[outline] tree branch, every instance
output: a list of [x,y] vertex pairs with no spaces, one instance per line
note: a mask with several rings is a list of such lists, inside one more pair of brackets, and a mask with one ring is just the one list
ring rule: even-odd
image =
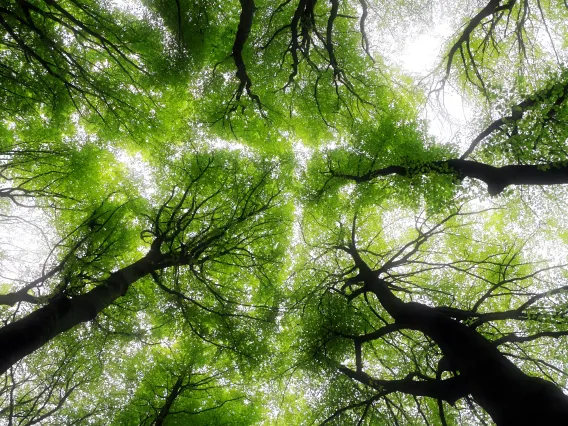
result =
[[430,379],[419,381],[412,380],[419,374],[415,373],[410,373],[404,379],[396,380],[385,380],[375,379],[363,372],[356,372],[342,365],[337,368],[338,370],[352,379],[378,390],[382,392],[400,392],[411,395],[418,396],[424,396],[439,399],[446,401],[452,405],[459,399],[467,395],[468,393],[465,386],[465,381],[460,376],[444,380]]
[[256,9],[254,0],[240,0],[241,8],[240,18],[238,28],[233,46],[232,54],[237,70],[236,75],[240,82],[235,98],[238,102],[245,90],[247,95],[255,102],[260,110],[262,110],[260,99],[257,95],[253,93],[251,88],[252,82],[247,72],[246,66],[242,55],[244,47],[248,39],[253,24],[253,20]]
[[568,331],[565,330],[561,331],[545,331],[536,333],[532,335],[524,336],[519,336],[515,333],[511,333],[507,335],[493,341],[493,343],[497,346],[501,345],[505,343],[521,343],[536,340],[542,337],[546,337],[559,338],[564,336],[568,336]]
[[473,140],[468,148],[459,159],[465,160],[485,138],[498,131],[503,131],[505,126],[511,124],[515,126],[517,121],[521,120],[526,112],[530,109],[557,95],[554,103],[544,117],[544,121],[548,121],[552,119],[556,116],[559,107],[566,99],[568,95],[568,81],[560,82],[560,90],[556,84],[546,89],[538,91],[512,107],[510,116],[501,117],[490,124]]
[[373,170],[363,175],[353,175],[329,170],[332,176],[358,182],[367,182],[381,176],[397,175],[405,177],[411,177],[434,173],[453,175],[460,180],[466,177],[477,179],[486,183],[489,194],[493,196],[500,194],[508,185],[549,185],[568,184],[568,162],[564,161],[533,165],[509,165],[501,167],[497,167],[474,161],[458,159],[450,159],[421,164],[417,166],[391,166]]

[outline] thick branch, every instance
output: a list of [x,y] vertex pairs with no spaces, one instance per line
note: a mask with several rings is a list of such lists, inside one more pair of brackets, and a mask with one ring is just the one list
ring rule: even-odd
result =
[[398,331],[404,328],[401,324],[392,323],[382,327],[370,333],[364,334],[365,335],[354,336],[353,339],[362,342],[366,342],[375,340],[380,338],[388,334],[393,332]]
[[240,0],[241,7],[241,11],[239,23],[233,47],[232,54],[237,70],[236,75],[240,82],[236,95],[236,100],[239,101],[245,89],[248,95],[248,96],[256,102],[259,108],[261,108],[260,99],[257,95],[253,93],[251,89],[252,83],[250,78],[247,72],[245,63],[242,55],[244,47],[248,39],[253,23],[254,14],[256,10],[254,0]]
[[505,343],[521,343],[536,340],[542,337],[548,337],[557,338],[565,336],[568,336],[568,331],[542,331],[544,332],[539,332],[532,335],[524,336],[519,336],[514,333],[509,334],[498,339],[493,342],[496,346],[501,345]]
[[28,294],[28,290],[25,289],[15,292],[0,295],[0,305],[5,305],[12,306],[18,303],[22,302],[26,302],[34,304],[38,304],[39,302],[38,298],[30,294]]
[[171,391],[167,394],[166,400],[164,404],[161,408],[156,418],[152,423],[153,426],[163,426],[165,420],[170,412],[172,406],[176,399],[180,393],[183,383],[183,376],[180,376],[176,381]]
[[361,42],[363,50],[367,53],[368,57],[374,62],[374,60],[370,52],[368,38],[366,32],[365,25],[366,19],[368,15],[368,4],[366,0],[359,0],[360,6],[361,4],[362,13],[360,18],[360,22]]
[[330,14],[328,19],[328,23],[326,33],[326,41],[325,46],[329,56],[329,61],[334,73],[334,78],[340,78],[341,71],[338,65],[333,45],[333,27],[335,19],[337,18],[339,6],[339,0],[331,0],[331,9]]
[[418,396],[425,396],[444,400],[453,405],[459,399],[467,395],[466,389],[464,386],[464,381],[459,376],[445,380],[437,380],[433,379],[429,380],[417,381],[413,380],[416,374],[409,374],[406,378],[398,380],[385,380],[375,379],[363,372],[356,372],[342,365],[337,369],[349,377],[375,389],[385,392],[400,392],[411,395]]
[[478,179],[486,183],[489,194],[493,196],[500,194],[509,185],[547,185],[568,184],[568,163],[563,161],[534,165],[509,165],[501,167],[497,167],[474,161],[458,159],[451,159],[421,164],[422,165],[410,167],[400,166],[391,166],[371,171],[361,176],[342,173],[331,170],[332,176],[359,182],[368,182],[380,176],[398,175],[406,177],[410,177],[433,173],[454,175],[460,180],[466,177]]
[[[526,375],[502,354],[498,350],[496,345],[485,338],[474,329],[450,317],[437,309],[415,302],[404,302],[391,291],[386,280],[380,278],[376,272],[372,271],[353,248],[351,254],[365,283],[366,288],[375,295],[385,310],[394,318],[396,323],[421,332],[432,339],[440,348],[447,359],[450,369],[459,372],[467,391],[491,416],[496,423],[506,425],[542,423],[550,423],[554,421],[568,422],[568,397],[559,389],[551,383],[544,380]],[[366,384],[374,387],[369,376]]]
[[[298,54],[299,50],[306,58],[309,58],[309,48],[311,41],[310,31],[312,26],[315,26],[313,11],[317,0],[300,0],[292,18],[290,28],[291,34],[291,38],[287,52],[291,53],[292,59],[292,71],[288,78],[288,82],[285,87],[290,85],[294,80],[297,75],[300,62]],[[300,42],[300,36],[299,29],[301,32],[302,39]]]

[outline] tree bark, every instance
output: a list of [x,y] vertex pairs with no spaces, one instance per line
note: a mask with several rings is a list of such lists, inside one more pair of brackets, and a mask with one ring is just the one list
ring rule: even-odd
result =
[[359,259],[358,264],[366,289],[376,295],[379,301],[399,325],[420,331],[432,339],[440,348],[446,357],[451,370],[459,372],[465,390],[490,415],[497,425],[502,426],[537,425],[568,425],[568,397],[558,388],[548,381],[525,374],[502,354],[494,344],[466,325],[431,307],[415,302],[405,303],[391,292],[387,283]]
[[509,165],[501,167],[497,167],[474,161],[459,159],[449,159],[451,160],[436,161],[415,166],[391,166],[371,171],[361,176],[347,174],[331,171],[333,176],[360,182],[370,181],[380,176],[385,176],[396,174],[401,176],[410,177],[432,173],[449,174],[454,175],[460,180],[466,177],[478,179],[486,183],[489,194],[493,196],[497,195],[510,185],[547,185],[568,184],[568,163],[564,161],[533,165]]
[[154,421],[153,421],[152,425],[157,426],[163,426],[164,422],[168,415],[170,411],[172,406],[179,394],[181,390],[183,383],[183,378],[184,377],[180,376],[175,383],[171,391],[167,396],[166,400],[164,404],[160,410],[158,415]]
[[0,329],[0,374],[5,372],[15,363],[36,350],[58,335],[72,328],[81,323],[89,321],[95,318],[99,312],[112,304],[115,300],[124,295],[131,285],[157,268],[156,257],[152,250],[147,255],[132,264],[113,273],[101,284],[84,294],[72,298],[60,297],[55,298],[46,305],[24,317],[7,325]]
[[0,305],[5,305],[12,306],[16,304],[16,303],[25,302],[36,304],[38,303],[38,299],[34,296],[29,294],[27,289],[23,289],[16,292],[5,294],[0,294]]
[[256,9],[254,0],[240,0],[241,7],[241,11],[239,23],[232,50],[232,54],[237,70],[236,75],[240,82],[236,95],[236,101],[240,100],[242,93],[246,90],[247,94],[255,101],[260,109],[261,105],[260,98],[251,91],[252,82],[248,74],[244,60],[242,55],[244,47],[248,39],[253,23],[254,16]]

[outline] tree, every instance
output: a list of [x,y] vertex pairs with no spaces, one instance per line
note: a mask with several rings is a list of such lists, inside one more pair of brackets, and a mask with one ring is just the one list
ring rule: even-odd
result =
[[[155,207],[146,206],[150,215],[134,202],[116,193],[69,235],[71,248],[52,270],[32,282],[49,288],[52,277],[58,281],[45,297],[36,297],[34,302],[43,305],[30,313],[16,311],[12,319],[2,330],[6,350],[2,355],[3,370],[8,370],[18,360],[50,342],[58,335],[84,322],[94,320],[105,307],[109,319],[97,320],[93,324],[104,333],[141,337],[143,325],[138,323],[137,330],[123,318],[115,319],[110,305],[119,298],[125,297],[129,288],[139,282],[141,287],[126,304],[131,311],[136,306],[153,306],[155,320],[166,324],[169,331],[174,333],[180,319],[167,315],[173,308],[196,337],[218,348],[227,348],[243,357],[251,357],[261,344],[259,339],[245,339],[249,327],[238,322],[256,321],[255,329],[263,328],[278,297],[267,282],[258,295],[246,295],[236,275],[251,285],[270,279],[272,264],[276,252],[270,240],[278,237],[282,223],[278,198],[280,190],[271,175],[277,171],[277,166],[251,160],[239,160],[233,154],[220,153],[207,155],[193,153],[183,162],[171,170],[167,180],[185,185],[171,189],[165,201]],[[124,229],[131,225],[150,244],[149,253],[132,262],[133,240]],[[112,273],[112,258],[120,255],[122,250],[128,250]],[[123,317],[129,311],[118,307],[118,316]],[[135,211],[140,221],[137,227],[133,221]],[[11,293],[13,299],[25,292]],[[160,290],[163,300],[153,294]],[[17,306],[28,301],[22,297]],[[29,292],[31,283],[24,288]],[[259,179],[251,180],[255,174]]]
[[[221,1],[147,0],[130,4],[32,0],[0,6],[2,105],[0,109],[0,225],[1,269],[0,314],[1,418],[9,424],[302,424],[308,422],[344,424],[564,424],[568,418],[566,378],[566,234],[562,227],[568,174],[567,132],[566,5],[541,0],[458,2],[449,22],[452,27],[437,68],[421,80],[410,78],[387,55],[386,31],[400,38],[416,24],[435,21],[437,2],[399,2],[394,6],[368,0]],[[458,142],[431,135],[421,112],[453,89],[470,105],[474,118],[463,126]]]
[[[258,421],[255,405],[247,402],[247,398],[254,398],[253,393],[247,391],[245,386],[240,387],[231,358],[221,349],[216,349],[199,344],[187,338],[185,350],[178,350],[174,347],[158,347],[154,349],[153,366],[147,372],[147,376],[137,388],[136,393],[124,411],[119,414],[115,420],[115,424],[134,425],[161,425],[169,423],[216,424],[245,423]],[[211,358],[223,359],[217,365],[225,364],[225,368],[216,372],[211,370]],[[136,376],[136,372],[132,370],[132,381],[137,386],[139,380]],[[191,335],[190,329],[187,335]]]
[[[413,415],[407,406],[412,403],[427,423],[432,422],[434,408],[427,402],[419,402],[418,397],[428,397],[438,400],[440,418],[445,419],[443,400],[453,406],[468,394],[498,424],[527,424],[538,420],[554,424],[566,416],[566,395],[550,382],[526,374],[508,360],[504,353],[538,368],[541,361],[533,349],[522,344],[544,338],[561,338],[568,333],[556,309],[546,306],[566,288],[547,285],[548,279],[559,278],[563,264],[539,269],[534,260],[525,260],[517,244],[499,235],[497,240],[476,237],[466,230],[466,219],[481,213],[464,211],[462,206],[444,217],[423,215],[416,218],[413,232],[396,245],[389,243],[388,226],[369,234],[384,213],[369,209],[357,212],[352,221],[334,230],[320,218],[305,230],[322,246],[313,245],[312,260],[304,271],[302,281],[320,281],[313,309],[303,320],[307,329],[304,333],[318,336],[313,347],[303,348],[314,360],[338,371],[367,388],[359,391],[363,396],[333,414],[326,420],[351,418],[350,408],[364,417],[374,404],[385,404],[390,413],[369,413],[379,423],[398,417],[411,421]],[[555,375],[560,370],[544,377],[561,385],[565,380]],[[330,392],[344,394],[353,384],[348,383]],[[468,284],[466,295],[456,297],[463,282]],[[546,290],[532,292],[536,283],[543,284]],[[340,214],[345,215],[348,210],[345,205]]]

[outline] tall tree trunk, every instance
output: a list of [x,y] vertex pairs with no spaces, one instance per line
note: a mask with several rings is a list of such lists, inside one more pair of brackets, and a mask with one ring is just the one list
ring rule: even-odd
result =
[[110,305],[118,298],[125,294],[129,286],[156,269],[155,254],[151,251],[146,256],[128,266],[113,273],[101,284],[86,293],[71,299],[60,297],[53,299],[50,303],[22,318],[7,325],[0,329],[0,373],[7,371],[13,364],[39,348],[55,337],[79,324],[94,319],[98,313]]
[[164,404],[160,410],[158,415],[151,425],[155,426],[163,426],[164,422],[168,415],[170,411],[172,406],[179,394],[182,387],[184,377],[180,376],[175,383],[172,389],[168,395],[167,394],[166,400]]
[[399,325],[420,331],[434,340],[446,357],[451,370],[458,371],[465,383],[465,389],[499,426],[540,425],[568,425],[568,397],[558,388],[548,381],[525,374],[502,354],[495,345],[473,329],[435,309],[419,303],[406,303],[394,295],[385,281],[380,278],[366,265],[360,263],[365,284],[368,290],[376,295],[380,302]]

